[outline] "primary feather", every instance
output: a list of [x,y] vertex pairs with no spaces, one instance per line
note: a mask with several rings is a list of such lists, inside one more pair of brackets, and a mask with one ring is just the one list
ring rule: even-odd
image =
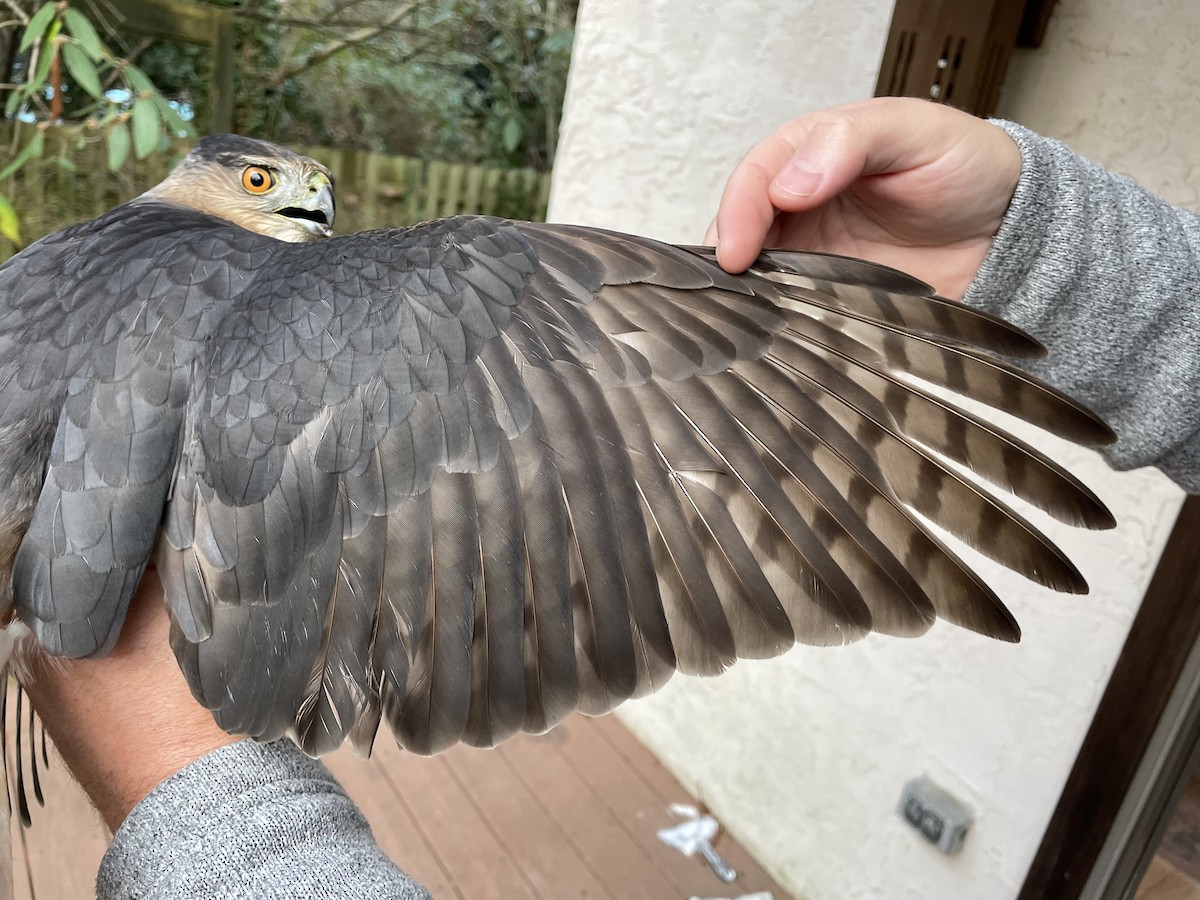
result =
[[[1024,576],[1063,591],[1086,591],[1084,579],[1060,550],[1007,501],[1010,493],[1075,526],[1109,528],[1113,518],[1088,488],[1025,442],[946,397],[965,395],[1082,444],[1112,441],[1106,425],[1077,403],[988,354],[1037,355],[1034,338],[987,314],[938,298],[920,281],[871,263],[817,254],[769,251],[743,276],[722,272],[708,248],[684,248],[594,229],[462,217],[299,244],[271,237],[299,207],[332,211],[327,172],[270,144],[211,139],[160,187],[107,215],[40,240],[0,269],[0,597],[29,625],[46,651],[74,657],[106,652],[116,640],[132,593],[153,555],[173,619],[173,646],[195,694],[228,730],[267,740],[291,731],[309,753],[330,751],[348,738],[368,750],[382,720],[408,749],[430,754],[459,741],[491,746],[518,731],[544,731],[576,708],[595,715],[661,686],[674,670],[715,675],[740,657],[771,657],[798,642],[836,646],[871,632],[917,636],[938,617],[1003,640],[1017,640],[1018,626],[995,594],[925,523],[926,518]],[[246,198],[222,205],[240,165],[294,172],[292,192],[248,213]],[[314,238],[315,211],[289,232],[297,241]]]

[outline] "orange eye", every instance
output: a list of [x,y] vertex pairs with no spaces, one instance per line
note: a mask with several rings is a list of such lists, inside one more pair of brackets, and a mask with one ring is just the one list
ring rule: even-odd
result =
[[276,181],[274,176],[268,169],[258,166],[250,166],[244,170],[242,177],[243,187],[252,194],[261,194],[265,193],[275,186]]

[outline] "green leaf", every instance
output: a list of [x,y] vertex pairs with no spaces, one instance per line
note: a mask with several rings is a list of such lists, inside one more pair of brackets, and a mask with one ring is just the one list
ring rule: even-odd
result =
[[174,107],[164,98],[160,94],[154,93],[151,98],[162,120],[171,134],[176,136],[182,133],[191,133],[190,126],[182,118]]
[[542,44],[542,51],[549,54],[569,54],[574,41],[574,29],[564,29],[547,35]]
[[47,28],[55,17],[56,3],[48,2],[38,9],[30,19],[27,25],[17,52],[22,52],[28,49],[41,39]]
[[14,159],[0,171],[0,181],[7,179],[30,159],[41,155],[44,143],[44,136],[39,130],[30,141],[22,148]]
[[161,133],[159,118],[153,102],[145,98],[139,98],[134,104],[132,115],[133,139],[134,152],[138,159],[144,158],[157,147]]
[[69,73],[78,85],[96,100],[104,100],[104,93],[96,67],[77,43],[64,43],[62,47],[63,60]]
[[0,234],[16,245],[21,245],[21,240],[19,230],[19,219],[16,211],[4,195],[0,195]]
[[456,12],[454,0],[447,0],[437,9],[430,18],[427,12],[423,17],[425,20],[424,24],[426,28],[437,25],[451,17]]
[[5,119],[12,118],[17,109],[28,97],[28,92],[23,88],[18,88],[11,93],[6,103],[4,115]]
[[110,128],[107,135],[108,151],[108,166],[111,171],[117,171],[123,166],[129,154],[131,142],[128,127],[122,122],[116,122]]
[[125,67],[124,72],[126,78],[135,93],[154,93],[155,89],[153,84],[147,75],[134,65],[130,64]]
[[57,53],[57,49],[55,41],[61,25],[57,19],[50,29],[42,43],[38,58],[38,65],[33,78],[27,82],[27,88],[31,93],[40,90],[47,82],[51,65]]
[[515,117],[510,117],[504,124],[502,132],[502,142],[507,152],[511,153],[519,147],[523,133],[523,128],[519,119]]
[[78,171],[78,166],[69,158],[61,156],[57,158],[57,165],[64,171],[70,173],[74,173]]
[[80,45],[92,60],[100,61],[104,55],[102,43],[95,29],[85,16],[77,10],[72,8],[67,8],[63,13],[63,20],[68,32]]

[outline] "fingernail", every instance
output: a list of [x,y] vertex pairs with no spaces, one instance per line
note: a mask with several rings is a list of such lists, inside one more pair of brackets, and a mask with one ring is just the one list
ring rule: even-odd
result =
[[818,188],[824,176],[822,172],[804,160],[793,158],[779,173],[774,180],[774,184],[777,190],[790,196],[801,198],[811,196]]

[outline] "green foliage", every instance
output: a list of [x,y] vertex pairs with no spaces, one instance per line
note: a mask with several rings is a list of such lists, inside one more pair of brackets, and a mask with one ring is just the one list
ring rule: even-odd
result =
[[14,244],[20,244],[21,240],[19,228],[19,220],[16,212],[12,205],[4,196],[0,194],[0,235]]
[[[415,155],[457,162],[528,166],[547,171],[551,166],[572,43],[577,0],[425,0],[406,4],[379,0],[289,0],[287,11],[290,23],[272,57],[276,72],[261,82],[271,99],[263,136],[285,143],[333,144],[344,148]],[[387,29],[364,39],[372,23],[387,22],[405,12]],[[243,54],[260,73],[270,68]]]
[[0,171],[0,182],[12,177],[27,161],[42,154],[44,143],[44,135],[39,131],[22,147],[13,160]]
[[44,3],[30,19],[19,43],[19,50],[24,51],[28,50],[41,40],[55,19],[55,7],[53,3]]
[[[283,39],[284,28],[274,21],[282,15],[280,0],[258,0],[248,3],[243,0],[203,0],[208,6],[254,13],[235,18],[235,54],[237,65],[234,72],[233,131],[241,134],[262,135],[266,133],[267,121],[275,106],[274,90],[269,81],[279,64],[277,53]],[[194,120],[206,127],[212,117],[208,87],[213,81],[212,50],[208,47],[159,40],[139,57],[140,67],[164,95],[182,102],[194,111]]]
[[289,80],[283,87],[269,137],[287,144],[321,145],[459,162],[484,161],[490,154],[473,120],[473,88],[462,77],[439,66],[422,63],[399,64],[387,53],[347,52]]
[[30,157],[12,177],[0,180],[0,187],[12,207],[20,213],[18,242],[0,239],[0,262],[29,242],[71,223],[91,218],[139,194],[163,178],[191,143],[184,139],[172,139],[167,150],[161,148],[139,161],[133,152],[132,131],[127,122],[108,133],[119,135],[124,132],[124,158],[118,170],[112,171],[109,166],[111,150],[121,151],[122,137],[115,137],[111,143],[105,135],[87,133],[72,126],[41,127],[37,124],[0,124],[0,159],[8,159],[6,152],[10,146],[23,146],[40,134],[42,151]]
[[[65,170],[73,166],[64,149],[100,140],[106,141],[108,165],[114,171],[123,167],[132,150],[139,160],[166,145],[168,138],[187,129],[182,119],[142,71],[107,45],[87,17],[68,2],[43,2],[31,13],[18,40],[8,39],[15,52],[10,68],[19,75],[3,106],[5,119],[15,119],[36,126],[13,130],[13,157],[0,173],[0,183],[11,178],[32,161],[41,159],[46,149],[45,132],[50,127],[73,134],[73,140],[61,142],[57,163]],[[17,245],[21,241],[16,214],[9,199],[0,194],[0,236]]]
[[141,160],[158,147],[161,131],[158,111],[155,105],[149,98],[140,97],[135,100],[132,113],[133,146],[136,157]]
[[443,0],[447,27],[451,29],[450,43],[458,47],[465,64],[464,74],[476,85],[473,115],[492,152],[491,161],[547,169],[551,166],[574,33],[576,4],[551,0]]
[[66,65],[67,70],[78,85],[84,89],[91,97],[98,101],[103,102],[105,98],[104,91],[100,82],[100,75],[97,67],[83,50],[78,43],[67,43],[60,46],[59,50]]
[[107,135],[108,157],[108,166],[111,171],[117,171],[123,166],[128,158],[131,142],[129,130],[123,121],[113,125],[109,130]]
[[[234,130],[291,144],[321,145],[460,163],[548,170],[552,164],[578,0],[205,0],[209,5],[235,10]],[[74,170],[78,147],[100,144],[102,165],[118,171],[166,149],[169,139],[189,130],[178,111],[205,125],[210,119],[213,48],[147,40],[135,30],[108,33],[92,24],[108,22],[98,9],[119,10],[122,0],[3,0],[24,24],[20,31],[0,23],[0,65],[11,85],[4,100],[5,120],[24,122],[0,148],[0,165],[11,169],[0,181],[35,163],[50,162],[59,174]],[[47,151],[40,137],[51,127],[76,135]],[[0,233],[12,241],[18,233],[11,214],[0,207]]]
[[[286,143],[331,144],[349,149],[405,154],[456,162],[527,166],[546,171],[552,164],[578,0],[205,0],[210,5],[235,11],[234,130]],[[212,48],[157,40],[148,45],[134,30],[109,37],[163,95],[190,109],[203,128],[211,119],[209,85],[214,82]],[[93,84],[85,72],[81,88],[66,97],[68,113]],[[71,33],[85,52],[91,43],[78,27]]]
[[101,62],[105,54],[104,48],[96,31],[87,18],[73,8],[68,7],[62,13],[62,19],[68,31],[73,36],[80,46],[94,62]]

